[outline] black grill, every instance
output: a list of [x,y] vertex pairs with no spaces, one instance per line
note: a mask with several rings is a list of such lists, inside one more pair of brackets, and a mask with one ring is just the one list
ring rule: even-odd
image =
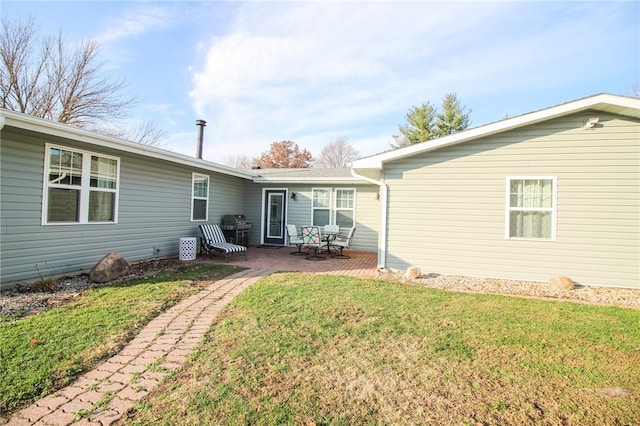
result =
[[251,224],[247,222],[245,215],[224,215],[222,221],[221,229],[225,230],[242,229],[247,229],[251,228]]
[[248,232],[251,227],[251,223],[248,223],[245,215],[238,214],[236,215],[223,215],[221,227],[228,242],[230,242],[248,247]]

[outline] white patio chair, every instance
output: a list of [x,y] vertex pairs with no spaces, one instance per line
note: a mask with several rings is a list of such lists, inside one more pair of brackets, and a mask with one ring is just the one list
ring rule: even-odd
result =
[[291,255],[308,255],[308,253],[302,252],[301,249],[304,243],[304,241],[301,234],[298,234],[297,229],[295,225],[288,225],[286,226],[288,237],[288,243],[289,247],[294,245],[298,247],[298,251],[290,252]]
[[303,245],[308,248],[314,250],[314,255],[309,255],[304,259],[311,260],[325,260],[324,257],[319,255],[322,247],[327,246],[327,242],[322,240],[322,237],[320,229],[318,226],[303,226],[301,229],[302,233]]
[[340,231],[340,226],[338,225],[326,225],[325,224],[323,233],[333,233],[338,234]]
[[332,258],[336,258],[347,259],[351,257],[342,253],[344,249],[350,249],[352,244],[353,237],[356,229],[355,225],[354,227],[350,229],[349,233],[347,235],[346,239],[343,240],[339,238],[335,239],[330,246],[339,250],[339,253],[331,255]]

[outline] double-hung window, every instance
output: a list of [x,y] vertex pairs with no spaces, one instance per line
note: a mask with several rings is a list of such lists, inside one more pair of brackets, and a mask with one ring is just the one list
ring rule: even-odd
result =
[[330,224],[336,224],[343,228],[350,228],[355,226],[355,189],[327,188],[314,188],[312,191],[312,224],[315,226],[322,226]]
[[47,144],[46,149],[44,180],[44,203],[42,224],[88,223],[117,223],[117,214],[119,179],[119,158]]
[[312,224],[315,226],[323,226],[331,223],[331,188],[314,188],[312,191]]
[[339,225],[342,228],[352,228],[355,224],[355,189],[337,189],[336,192],[335,215],[335,224]]
[[208,219],[209,184],[209,176],[192,173],[192,221],[207,221]]
[[556,234],[556,226],[557,182],[555,177],[507,177],[507,184],[506,237],[510,239],[522,239],[555,240]]

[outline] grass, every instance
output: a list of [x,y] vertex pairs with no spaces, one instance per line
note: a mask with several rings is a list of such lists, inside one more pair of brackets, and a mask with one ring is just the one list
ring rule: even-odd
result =
[[[628,308],[602,307],[501,296],[446,292],[413,285],[343,277],[285,273],[264,278],[237,297],[220,315],[199,351],[176,377],[136,406],[136,411],[120,424],[144,425],[205,424],[299,425],[478,424],[638,425],[640,409],[640,311]],[[606,396],[606,388],[623,388],[631,395],[617,398]]]
[[13,315],[4,316],[0,324],[0,359],[2,367],[0,373],[0,412],[6,414],[35,399],[51,393],[69,383],[82,372],[89,369],[98,362],[118,352],[150,320],[182,299],[201,290],[199,280],[217,280],[239,269],[228,265],[190,265],[174,270],[161,272],[153,277],[122,282],[85,291],[74,301],[31,317],[20,319]]

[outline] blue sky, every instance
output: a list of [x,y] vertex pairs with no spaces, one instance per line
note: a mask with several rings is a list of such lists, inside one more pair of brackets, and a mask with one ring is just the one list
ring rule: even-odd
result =
[[599,93],[628,94],[640,80],[640,2],[529,2],[335,1],[331,2],[207,1],[18,2],[3,0],[0,12],[6,20],[32,15],[41,34],[55,34],[61,29],[69,42],[91,38],[98,40],[109,77],[127,80],[129,93],[139,98],[130,123],[154,120],[170,134],[165,149],[195,156],[196,119],[206,119],[204,159],[224,164],[233,156],[257,157],[275,141],[292,140],[316,156],[325,145],[344,137],[364,156],[386,151],[410,107],[429,101],[438,105],[447,92],[454,92],[470,110],[473,127]]

